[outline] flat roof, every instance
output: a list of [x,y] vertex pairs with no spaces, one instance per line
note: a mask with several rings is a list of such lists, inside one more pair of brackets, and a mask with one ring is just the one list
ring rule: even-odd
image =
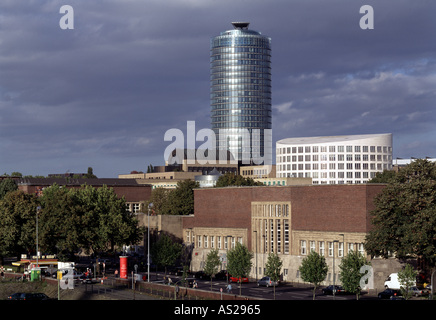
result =
[[386,133],[382,134],[373,134],[351,135],[325,136],[311,137],[304,137],[288,138],[277,141],[277,144],[305,144],[328,143],[342,142],[353,141],[375,138],[379,138],[383,136],[392,136],[392,133]]
[[138,184],[136,179],[105,178],[69,178],[22,178],[18,181],[18,185],[25,185],[48,186],[55,184],[62,186],[81,186],[85,184],[92,186],[101,186],[106,185],[111,187],[116,186],[144,186],[144,184]]

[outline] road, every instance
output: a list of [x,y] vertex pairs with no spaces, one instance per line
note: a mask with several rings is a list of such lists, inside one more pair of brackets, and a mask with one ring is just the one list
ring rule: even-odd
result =
[[[294,285],[290,284],[284,284],[280,285],[275,288],[275,299],[274,296],[274,287],[258,287],[256,281],[252,280],[251,282],[241,284],[241,295],[263,299],[288,300],[313,300],[313,292],[312,288],[305,284],[298,284]],[[337,295],[335,296],[322,294],[322,287],[316,290],[316,300],[356,300],[356,295]],[[212,291],[219,292],[222,288],[222,292],[226,293],[227,281],[225,280],[214,280],[212,282]],[[211,284],[210,280],[195,279],[198,284],[198,289],[207,290],[211,290]],[[232,283],[232,293],[239,295],[240,289],[238,283]],[[181,280],[181,276],[169,275],[173,284]],[[376,299],[376,296],[364,294],[359,298],[366,300],[371,299]],[[156,281],[156,274],[154,273],[150,276],[151,281]],[[157,278],[162,281],[164,274],[158,273]]]

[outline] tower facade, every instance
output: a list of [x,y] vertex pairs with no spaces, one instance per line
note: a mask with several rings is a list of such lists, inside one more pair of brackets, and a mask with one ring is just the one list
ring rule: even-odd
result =
[[271,105],[271,39],[263,35],[259,32],[248,29],[249,22],[232,22],[234,29],[226,31],[211,39],[210,57],[211,105],[211,125],[216,137],[217,148],[221,150],[228,150],[233,154],[234,158],[245,164],[253,163],[253,159],[258,159],[271,153],[272,140],[271,135],[272,124]]

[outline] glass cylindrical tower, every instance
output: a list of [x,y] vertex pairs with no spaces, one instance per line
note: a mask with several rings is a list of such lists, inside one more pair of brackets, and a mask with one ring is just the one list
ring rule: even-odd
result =
[[240,161],[244,159],[253,159],[254,154],[263,156],[265,151],[265,129],[271,129],[271,39],[263,35],[259,32],[248,29],[249,22],[233,22],[234,29],[226,31],[211,39],[210,61],[211,69],[210,79],[211,85],[211,119],[212,129],[215,133],[217,141],[217,148],[221,150],[228,150]]

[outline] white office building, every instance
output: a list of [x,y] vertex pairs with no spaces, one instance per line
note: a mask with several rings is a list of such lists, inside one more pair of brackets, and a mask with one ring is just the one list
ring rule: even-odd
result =
[[313,184],[356,184],[365,183],[374,177],[376,173],[392,169],[392,134],[368,134],[366,135],[356,135],[313,137],[291,138],[281,140],[276,143],[276,173],[277,177],[289,177],[312,178]]

